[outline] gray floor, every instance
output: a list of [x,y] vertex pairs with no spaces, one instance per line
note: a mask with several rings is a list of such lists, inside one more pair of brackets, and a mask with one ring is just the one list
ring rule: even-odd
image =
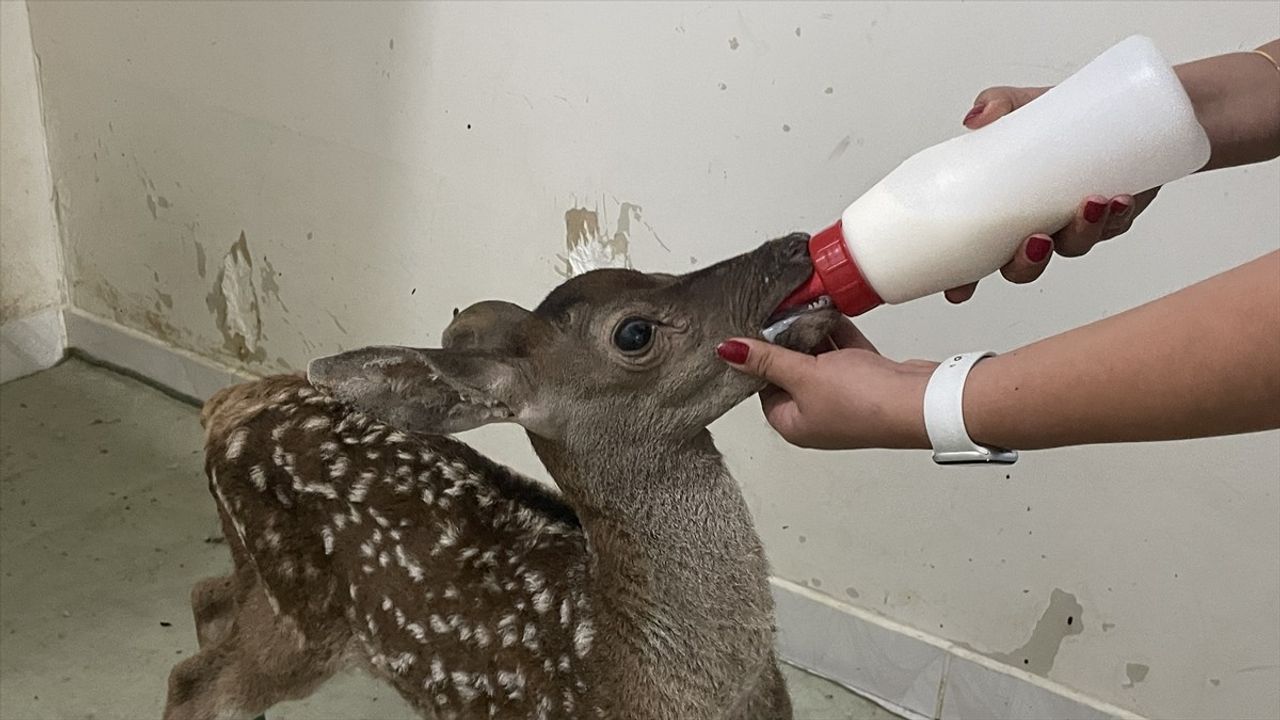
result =
[[[228,570],[230,562],[203,479],[197,410],[141,383],[73,359],[49,371],[0,386],[0,718],[7,720],[160,717],[169,667],[196,648],[187,595],[194,580]],[[336,678],[308,701],[280,705],[268,714],[270,720],[414,717],[391,690],[360,673]],[[890,720],[894,716],[824,680],[787,668],[798,717],[807,720]]]

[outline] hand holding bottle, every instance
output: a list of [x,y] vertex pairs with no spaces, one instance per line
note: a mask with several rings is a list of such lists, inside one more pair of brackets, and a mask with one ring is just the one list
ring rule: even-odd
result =
[[[1039,278],[1055,253],[1067,257],[1076,257],[1086,254],[1098,243],[1115,237],[1129,230],[1135,218],[1155,199],[1159,187],[1136,195],[1120,195],[1108,198],[1100,195],[1092,195],[1082,199],[1072,222],[1052,234],[1038,233],[1027,237],[1009,262],[1001,268],[1001,274],[1008,281],[1019,284],[1029,283]],[[977,97],[972,108],[964,118],[963,124],[971,130],[977,130],[1012,112],[1046,92],[1050,87],[1013,87],[1001,86],[984,89]],[[961,303],[971,298],[977,286],[976,282],[946,291],[945,298],[954,303]]]

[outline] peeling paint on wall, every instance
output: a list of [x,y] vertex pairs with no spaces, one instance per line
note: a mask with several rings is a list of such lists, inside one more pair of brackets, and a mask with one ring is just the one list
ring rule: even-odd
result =
[[1051,594],[1048,606],[1033,630],[1029,639],[1024,645],[1009,653],[994,653],[988,655],[997,660],[1042,676],[1047,676],[1053,666],[1059,650],[1065,637],[1083,633],[1083,608],[1074,595],[1055,588]]
[[265,351],[260,345],[262,330],[259,301],[253,281],[253,265],[244,231],[227,252],[213,287],[206,299],[207,305],[214,314],[217,326],[224,338],[224,347],[240,360],[262,362],[266,356]]
[[568,278],[594,269],[607,268],[632,268],[628,252],[629,241],[624,233],[620,243],[616,235],[611,237],[601,234],[598,211],[575,207],[565,212],[567,254],[557,256],[565,265],[556,271],[563,277]]
[[605,268],[632,268],[631,252],[636,230],[642,229],[664,250],[670,254],[671,249],[643,217],[643,208],[638,204],[611,197],[610,202],[616,203],[618,210],[614,230],[609,230],[609,215],[607,208],[602,212],[599,203],[592,209],[576,205],[565,212],[566,240],[566,254],[556,256],[564,264],[555,271],[566,278],[594,269]]

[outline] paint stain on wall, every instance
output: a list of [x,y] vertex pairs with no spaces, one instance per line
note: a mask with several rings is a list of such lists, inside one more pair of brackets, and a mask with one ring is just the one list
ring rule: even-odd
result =
[[172,308],[172,297],[157,290],[153,291],[158,299],[152,301],[142,295],[131,293],[122,293],[106,281],[100,280],[92,287],[92,291],[110,311],[114,321],[122,325],[146,332],[158,339],[175,346],[189,348],[189,344],[184,342],[186,332],[172,325],[165,315],[166,308]]
[[575,206],[565,213],[566,236],[566,255],[556,255],[563,264],[556,272],[566,279],[594,269],[607,268],[623,268],[628,269],[632,267],[629,252],[629,233],[620,231],[610,235],[602,232],[598,211]]
[[1083,632],[1083,608],[1074,595],[1056,588],[1051,593],[1048,606],[1037,623],[1026,643],[1010,653],[996,653],[988,655],[997,660],[1045,677],[1052,668],[1063,641],[1067,636],[1078,635]]
[[1150,669],[1148,665],[1137,663],[1127,663],[1125,669],[1127,680],[1122,687],[1131,688],[1145,680],[1149,673]]
[[244,231],[224,257],[214,285],[206,300],[207,306],[214,315],[217,326],[224,338],[224,348],[243,362],[251,361],[262,362],[266,357],[265,349],[259,345],[262,338],[262,327],[258,295],[253,283],[253,265]]
[[731,37],[728,42],[729,48],[732,50],[736,50],[739,48],[740,44],[737,37]]
[[860,597],[860,593],[856,589],[852,587],[845,587],[845,594],[853,599],[857,599]]
[[206,278],[207,270],[207,259],[205,250],[202,244],[197,241],[194,244],[196,254],[197,272],[200,278]]

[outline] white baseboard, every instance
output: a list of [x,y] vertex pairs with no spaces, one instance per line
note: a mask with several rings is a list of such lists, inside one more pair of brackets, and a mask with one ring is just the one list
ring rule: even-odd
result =
[[0,326],[0,383],[28,375],[53,366],[63,358],[67,345],[62,309],[56,307],[38,311],[28,316],[7,322]]
[[772,583],[777,612],[779,651],[784,660],[837,683],[910,720],[936,719],[947,720],[1143,720],[1139,715],[1089,697],[1044,678],[1004,664],[943,639],[938,638],[861,609],[840,602],[789,581],[773,577]]
[[170,345],[153,337],[71,307],[64,313],[68,348],[81,352],[92,358],[134,373],[178,394],[203,402],[216,390],[229,385],[254,379],[253,375],[229,368],[216,362]]
[[[1088,697],[1039,676],[1003,664],[972,651],[776,577],[771,581],[777,609],[779,651],[784,660],[845,687],[910,720],[1143,720],[1140,716]],[[180,394],[201,401],[221,387],[250,379],[254,376],[179,349],[105,319],[72,309],[65,313],[67,346],[97,359],[125,369]]]

